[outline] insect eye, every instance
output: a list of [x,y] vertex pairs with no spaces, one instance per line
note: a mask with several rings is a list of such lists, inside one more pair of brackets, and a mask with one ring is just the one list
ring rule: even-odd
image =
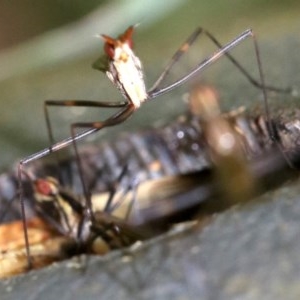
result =
[[105,43],[104,48],[105,53],[112,59],[113,59],[115,53],[115,49],[114,46],[108,43]]
[[35,184],[35,188],[36,192],[42,195],[43,195],[47,196],[52,194],[52,189],[50,184],[46,180],[38,179]]

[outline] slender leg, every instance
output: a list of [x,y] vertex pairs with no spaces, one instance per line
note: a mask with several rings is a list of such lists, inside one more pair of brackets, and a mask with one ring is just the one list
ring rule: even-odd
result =
[[137,190],[139,183],[134,179],[133,178],[133,182],[129,184],[128,185],[124,190],[117,200],[118,201],[115,201],[114,205],[109,208],[110,209],[105,212],[110,213],[117,209],[123,204],[126,197],[131,191],[132,193],[132,198],[129,203],[126,213],[123,219],[126,221],[129,219],[129,215],[131,214],[133,207],[137,200]]
[[22,164],[20,163],[18,167],[18,179],[19,185],[18,189],[20,206],[21,210],[22,219],[24,235],[25,245],[27,258],[28,264],[28,268],[29,270],[32,269],[33,264],[32,259],[30,255],[30,249],[28,233],[27,229],[26,218],[25,208],[24,197],[24,193],[22,185]]
[[[46,123],[47,131],[49,139],[50,145],[54,145],[55,141],[51,124],[49,111],[49,107],[57,106],[64,107],[84,107],[107,108],[121,108],[127,105],[127,103],[125,102],[108,102],[98,101],[78,100],[46,100],[44,103],[44,112]],[[57,172],[59,180],[63,185],[62,177],[60,174],[60,168],[61,170],[59,155],[57,151],[55,152],[57,167]]]
[[136,202],[137,204],[137,191],[139,184],[139,182],[134,182],[134,184],[133,184],[129,187],[128,188],[127,192],[132,191],[132,199],[129,206],[126,214],[124,218],[125,221],[128,221],[131,213],[135,204]]
[[[81,159],[78,151],[77,142],[75,138],[76,136],[76,130],[82,128],[94,128],[98,130],[103,129],[101,128],[113,126],[123,122],[128,118],[129,118],[136,108],[131,104],[127,104],[127,107],[121,110],[117,113],[103,122],[85,123],[75,123],[71,125],[71,133],[75,154],[76,159],[79,170],[79,176],[82,184],[83,190],[84,195],[86,200],[86,208],[84,213],[83,224],[87,220],[92,220],[93,223],[95,220],[92,207],[91,197],[84,179],[83,169]],[[81,233],[79,229],[79,231],[79,236]]]
[[[116,124],[121,123],[127,119],[134,111],[134,107],[127,103],[119,103],[110,103],[107,107],[124,107],[122,109],[106,120],[102,122],[90,123],[81,123],[73,124],[71,128],[72,136],[57,143],[49,147],[31,155],[23,159],[19,162],[18,171],[18,177],[19,187],[18,185],[19,200],[20,204],[24,230],[24,236],[28,261],[28,269],[32,269],[32,263],[30,255],[30,251],[28,235],[26,224],[26,217],[24,199],[24,193],[22,183],[22,175],[24,166],[30,162],[36,160],[59,150],[73,143],[75,149],[76,159],[78,164],[80,177],[83,185],[84,194],[87,200],[87,209],[85,215],[87,216],[84,218],[93,218],[91,207],[90,197],[83,179],[82,167],[81,166],[79,154],[78,154],[76,141],[86,136],[94,133],[105,127],[112,126]],[[90,128],[85,131],[75,135],[75,128]],[[58,102],[52,101],[59,107],[64,101],[60,102],[59,100]],[[93,103],[96,108],[100,106],[91,101],[89,104]],[[79,236],[81,234],[79,229]],[[84,106],[83,104],[78,106]],[[62,106],[68,106],[67,104]],[[68,102],[66,100],[65,104]]]
[[[57,151],[71,144],[74,145],[76,159],[78,164],[80,177],[87,203],[87,208],[85,213],[85,217],[93,220],[91,199],[88,190],[84,181],[83,170],[77,148],[77,141],[86,136],[96,132],[105,127],[112,126],[123,122],[136,110],[132,104],[123,102],[114,102],[110,103],[91,101],[56,101],[50,100],[45,103],[45,113],[49,139],[53,143],[50,147],[29,156],[21,160],[18,167],[19,191],[20,202],[23,219],[25,241],[28,257],[28,266],[31,267],[31,262],[28,238],[28,234],[26,228],[26,219],[24,205],[22,183],[22,176],[23,166],[32,161],[40,158]],[[220,43],[208,32],[202,28],[198,28],[187,40],[175,54],[165,70],[148,93],[149,98],[146,100],[150,100],[173,89],[189,80],[224,55],[255,85],[263,90],[266,111],[269,119],[267,100],[266,88],[272,89],[274,88],[265,86],[261,63],[257,43],[251,30],[246,31],[229,43],[222,47]],[[78,106],[101,107],[110,107],[123,108],[118,112],[103,122],[87,123],[76,123],[71,126],[72,136],[55,144],[50,122],[49,114],[47,110],[47,106]],[[170,85],[160,89],[158,87],[166,77],[173,66],[194,42],[202,32],[213,41],[219,48],[215,53],[197,65],[193,70]],[[248,73],[228,52],[248,37],[253,37],[256,56],[260,75],[260,83],[253,79]],[[87,128],[85,131],[76,134],[76,129]]]
[[[221,44],[210,32],[200,27],[197,28],[173,55],[170,61],[154,84],[150,89],[148,93],[153,94],[159,93],[160,89],[159,87],[164,80],[167,76],[172,68],[189,49],[201,34],[205,35],[221,50],[226,47]],[[261,82],[253,78],[249,73],[228,51],[223,52],[222,50],[222,55],[225,55],[240,71],[249,81],[252,84],[258,88],[265,89],[281,93],[291,93],[293,89],[289,88],[285,88],[285,89],[267,85],[263,86]],[[253,40],[255,48],[257,48],[257,42],[252,30],[249,30],[240,35],[241,36],[247,32],[251,32],[251,36]],[[232,42],[233,46],[237,45],[239,42],[235,44],[235,40]],[[201,64],[205,62],[205,60],[198,65],[200,67]],[[174,83],[178,83],[181,81],[179,80]],[[260,55],[255,53],[256,57]],[[200,70],[203,68],[199,68],[199,72]],[[230,45],[230,43],[226,45]]]
[[[265,83],[259,51],[257,42],[252,30],[248,29],[232,41],[227,44],[210,56],[197,65],[192,71],[170,85],[159,90],[151,90],[148,92],[150,100],[171,90],[181,85],[192,78],[204,69],[216,61],[224,55],[228,57],[242,72],[252,83],[256,82],[245,70],[228,52],[247,38],[251,37],[253,41],[255,53],[260,79],[260,84],[255,85],[262,89],[263,93],[264,102],[265,110],[267,116],[268,126],[272,139],[275,140],[274,128],[271,126],[270,121],[269,109],[268,105],[266,88]],[[206,31],[204,31],[209,38],[218,45],[222,45],[215,40],[213,36]]]
[[187,39],[174,54],[169,62],[159,77],[150,89],[150,91],[155,91],[159,88],[158,87],[163,81],[167,76],[172,68],[189,49],[191,45],[195,42],[202,32],[202,28],[197,28]]
[[72,107],[85,107],[106,108],[121,108],[126,106],[128,102],[107,102],[97,101],[77,100],[46,100],[44,103],[44,112],[46,121],[47,131],[51,145],[55,143],[53,132],[50,120],[49,109],[48,111],[49,106]]
[[127,173],[128,171],[128,164],[126,164],[123,168],[120,174],[117,179],[113,185],[113,188],[109,195],[109,197],[103,210],[104,212],[109,213],[114,210],[116,206],[114,205],[112,208],[112,202],[116,193],[116,184],[122,183],[121,182],[122,180]]

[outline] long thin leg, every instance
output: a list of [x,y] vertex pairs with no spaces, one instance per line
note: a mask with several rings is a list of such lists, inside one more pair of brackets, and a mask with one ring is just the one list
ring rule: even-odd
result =
[[[167,76],[172,68],[180,59],[190,48],[194,42],[198,39],[198,37],[202,34],[206,35],[219,49],[225,48],[227,46],[223,46],[210,32],[203,28],[199,27],[192,33],[189,37],[174,54],[162,73],[161,74],[149,91],[148,94],[155,94],[160,91],[159,87],[163,81]],[[293,89],[289,88],[283,89],[277,87],[265,85],[264,88],[261,83],[252,77],[249,73],[231,54],[226,51],[222,55],[224,54],[240,71],[250,82],[252,84],[258,88],[262,89],[265,88],[272,91],[284,93],[291,93]],[[241,36],[248,31],[251,31],[251,35],[255,43],[257,44],[256,40],[252,31],[253,30],[246,30]],[[204,61],[197,65],[200,66]],[[230,43],[226,45],[230,45]],[[181,80],[175,81],[177,82]]]
[[[32,266],[32,263],[30,255],[30,251],[28,234],[26,224],[26,217],[24,199],[24,193],[22,185],[22,179],[23,167],[30,162],[36,160],[59,150],[64,148],[69,145],[73,143],[74,147],[80,175],[85,196],[87,200],[87,210],[85,214],[85,219],[90,217],[91,218],[93,217],[91,209],[91,201],[83,178],[82,167],[77,149],[76,141],[84,137],[94,133],[105,127],[112,126],[116,124],[120,123],[124,121],[132,114],[134,110],[133,106],[127,103],[126,105],[122,105],[124,108],[119,111],[109,118],[103,122],[89,123],[82,123],[74,124],[71,128],[72,136],[61,141],[53,145],[27,157],[23,159],[19,162],[18,169],[18,180],[19,184],[18,189],[20,206],[24,231],[24,236],[26,249],[26,253],[28,258],[28,266],[29,270]],[[75,135],[75,128],[90,128],[85,131]],[[116,104],[116,106],[108,106],[111,107],[118,107],[117,105],[121,105],[120,103]],[[80,227],[79,234],[82,229]]]
[[134,206],[137,202],[137,191],[139,184],[139,182],[135,181],[129,188],[128,186],[127,192],[132,191],[132,201],[131,199],[130,204],[128,208],[128,209],[124,218],[124,220],[128,221],[129,219],[129,217],[132,211]]
[[[76,159],[78,164],[80,176],[85,196],[87,200],[87,207],[86,214],[89,219],[93,218],[92,213],[90,196],[83,179],[83,171],[77,148],[77,141],[86,136],[96,132],[105,127],[116,125],[124,121],[132,114],[135,109],[133,105],[129,103],[114,103],[110,104],[91,101],[89,103],[85,101],[48,101],[47,105],[58,106],[74,106],[74,102],[79,106],[86,106],[115,107],[124,107],[121,110],[103,122],[89,123],[79,123],[73,124],[71,128],[72,136],[45,149],[32,155],[27,157],[20,161],[18,169],[20,203],[23,219],[24,231],[25,239],[29,261],[29,267],[31,263],[30,261],[28,235],[26,229],[26,222],[21,178],[22,174],[23,165],[57,151],[72,143],[73,143],[76,155]],[[174,64],[185,51],[185,47],[181,47],[177,54],[173,55],[173,60],[160,77],[155,85],[148,93],[150,100],[160,95],[165,93],[182,84],[194,76],[203,69],[207,67],[218,59],[224,55],[231,58],[230,60],[242,70],[245,69],[231,57],[227,52],[229,51],[245,39],[249,37],[253,37],[260,75],[261,84],[256,85],[263,89],[266,108],[267,112],[267,97],[258,49],[256,41],[251,30],[247,30],[231,42],[221,48],[209,57],[196,66],[192,71],[170,85],[162,89],[158,90],[158,86],[164,79]],[[191,44],[204,29],[199,28],[187,41]],[[51,128],[49,115],[47,115],[46,120],[48,128],[50,140],[54,141],[54,140]],[[76,134],[76,128],[88,128],[86,131]],[[218,42],[206,32],[206,34],[214,42],[218,45]],[[243,74],[247,73],[245,70]]]
[[[133,105],[129,103],[124,109],[114,115],[103,122],[81,123],[75,123],[71,125],[71,135],[73,139],[73,143],[75,154],[75,156],[79,170],[79,176],[82,184],[83,190],[84,195],[86,200],[86,208],[84,213],[84,217],[82,223],[83,226],[86,220],[90,220],[95,221],[92,206],[91,197],[84,179],[84,176],[82,164],[77,145],[77,140],[75,139],[76,135],[76,130],[82,128],[93,128],[99,130],[105,127],[113,126],[123,122],[132,115],[135,109]],[[78,231],[80,236],[83,228],[81,225]]]
[[178,62],[182,56],[186,53],[202,32],[202,28],[197,28],[187,39],[173,55],[171,59],[159,77],[150,89],[150,91],[155,91],[157,90],[159,86],[167,76],[176,62]]
[[128,170],[128,164],[126,164],[123,168],[120,174],[116,180],[113,185],[113,187],[109,195],[109,197],[103,210],[104,212],[108,213],[114,210],[115,204],[112,208],[112,202],[115,196],[116,192],[116,184],[120,184],[126,174],[127,174]]
[[234,48],[244,40],[249,37],[253,36],[252,30],[248,29],[233,40],[202,61],[193,69],[190,72],[174,82],[168,86],[160,89],[152,90],[148,92],[150,100],[168,92],[181,85],[189,80],[195,76],[199,74],[198,73],[206,68],[216,61],[226,53]]
[[[188,74],[182,77],[176,81],[172,84],[166,87],[159,90],[149,90],[149,99],[146,100],[151,100],[181,85],[198,74],[202,70],[209,66],[217,60],[223,55],[229,51],[237,45],[242,41],[250,36],[254,36],[251,30],[247,30],[240,35],[232,41],[221,48],[213,54],[199,64]],[[49,147],[31,155],[25,158],[20,161],[20,165],[26,164],[32,161],[48,155],[53,152],[57,151],[71,144],[74,140],[78,140],[95,132],[96,132],[102,128],[102,122],[100,127],[96,126],[91,127],[87,130],[71,137],[65,139]],[[118,115],[123,114],[122,110],[114,115],[105,122],[105,126],[111,126],[113,125],[108,125],[110,121],[117,119]],[[81,127],[87,127],[86,125]]]
[[32,264],[32,259],[30,255],[29,237],[28,234],[26,223],[25,203],[24,202],[24,193],[22,185],[22,164],[19,164],[18,169],[18,179],[19,185],[18,189],[20,206],[21,210],[22,221],[24,234],[25,245],[27,258],[28,262],[28,268],[29,270],[32,269],[33,263]]
[[[46,122],[47,132],[50,144],[50,146],[54,144],[56,142],[55,141],[51,124],[49,110],[49,106],[51,107],[55,106],[66,107],[84,107],[107,108],[121,108],[127,105],[127,102],[105,102],[101,101],[79,100],[46,100],[44,103],[44,113]],[[60,182],[62,182],[62,177],[60,173],[60,161],[58,151],[56,151],[55,154],[56,156],[57,170],[59,181]]]
[[50,106],[77,107],[85,107],[106,108],[121,108],[126,106],[128,102],[122,101],[124,102],[104,102],[100,101],[78,100],[46,100],[44,103],[44,113],[46,121],[47,131],[51,145],[53,145],[55,142],[52,129],[48,107]]
[[[221,48],[212,55],[204,60],[199,64],[189,73],[173,83],[173,84],[159,90],[153,91],[149,91],[149,101],[156,97],[165,93],[181,85],[196,75],[202,70],[206,68],[217,60],[224,55],[228,56],[228,51],[232,50],[236,46],[248,37],[252,37],[254,45],[255,55],[257,60],[257,64],[260,78],[260,82],[261,82],[259,86],[262,88],[264,101],[265,111],[267,116],[268,126],[272,137],[274,140],[274,128],[271,126],[270,121],[269,109],[268,105],[267,96],[264,77],[262,69],[262,65],[259,53],[258,45],[252,30],[248,29],[232,41]],[[237,62],[231,57],[231,61]]]
[[[101,128],[114,125],[122,122],[128,118],[133,112],[135,108],[129,104],[104,122],[88,123],[80,123],[74,124],[71,128],[72,136],[60,142],[55,144],[48,148],[34,154],[20,161],[18,169],[20,203],[23,220],[25,241],[27,250],[29,267],[31,266],[28,234],[26,228],[26,219],[24,205],[22,186],[22,173],[23,165],[29,162],[40,158],[63,148],[72,143],[73,143],[75,151],[85,197],[86,197],[87,203],[86,217],[91,219],[92,217],[91,201],[83,177],[83,171],[79,156],[78,154],[76,141],[84,137],[100,130]],[[221,56],[243,40],[251,35],[252,37],[252,32],[249,30],[242,34],[230,43],[225,46],[213,55],[204,61],[188,74],[169,86],[159,91],[153,91],[149,93],[149,97],[153,98],[170,90],[182,84],[186,81],[191,78],[197,73],[215,61]],[[78,134],[74,133],[76,128],[89,128],[89,129]]]
[[109,208],[110,209],[105,212],[110,213],[117,209],[123,204],[126,197],[131,191],[132,193],[132,198],[130,202],[129,203],[126,213],[124,217],[124,220],[127,221],[132,210],[134,204],[135,204],[137,197],[137,190],[139,183],[134,179],[133,178],[133,183],[129,184],[128,185],[123,191],[122,193],[114,204],[114,205]]
[[[56,143],[51,146],[33,154],[19,161],[18,172],[19,179],[21,179],[23,170],[23,166],[31,162],[46,156],[50,154],[60,150],[66,147],[74,142],[83,138],[98,131],[104,127],[112,126],[116,124],[120,123],[124,121],[133,113],[134,109],[133,105],[128,104],[125,107],[106,120],[102,122],[88,123],[79,123],[77,127],[86,128],[90,128],[86,130],[77,134],[73,134],[73,136],[67,138],[61,141]],[[75,125],[76,128],[76,124]]]
[[[264,89],[276,92],[283,93],[291,93],[292,91],[291,87],[287,88],[280,88],[272,86],[266,85],[252,77],[249,73],[231,54],[226,52],[225,54],[226,56],[240,71],[249,81],[252,84],[256,87],[261,89],[263,90]],[[261,63],[260,55],[258,49],[258,45],[257,40],[252,30],[252,37],[255,49],[255,54],[258,62],[262,67],[262,61]],[[222,48],[222,44],[208,31],[204,29],[202,29],[204,34],[214,43],[217,47]]]

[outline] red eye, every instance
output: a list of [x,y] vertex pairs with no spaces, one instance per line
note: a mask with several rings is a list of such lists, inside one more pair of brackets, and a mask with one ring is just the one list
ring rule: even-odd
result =
[[51,185],[48,182],[48,181],[42,179],[38,179],[37,181],[36,179],[35,186],[36,192],[43,195],[51,195],[52,193]]
[[105,43],[104,46],[104,50],[107,55],[112,59],[113,59],[115,51],[115,50],[114,46],[108,43]]

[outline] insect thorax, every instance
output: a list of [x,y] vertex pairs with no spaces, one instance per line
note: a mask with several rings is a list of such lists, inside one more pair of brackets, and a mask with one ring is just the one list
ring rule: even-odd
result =
[[141,104],[147,99],[147,94],[143,74],[141,63],[139,59],[129,47],[126,51],[126,59],[122,56],[120,56],[120,59],[114,60],[109,61],[109,70],[105,73],[108,77],[118,88],[126,99],[133,104],[135,108],[139,108]]

